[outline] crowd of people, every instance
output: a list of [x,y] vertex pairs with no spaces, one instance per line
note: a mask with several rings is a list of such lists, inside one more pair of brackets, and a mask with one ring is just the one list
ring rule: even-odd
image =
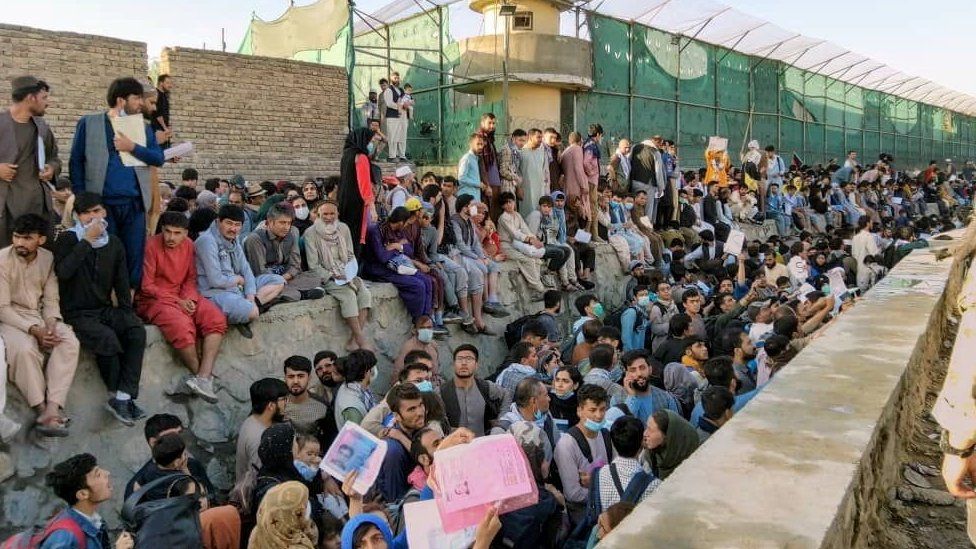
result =
[[[511,434],[521,448],[538,487],[537,502],[508,514],[490,510],[475,530],[474,547],[583,547],[595,544],[755,396],[806,346],[904,255],[962,223],[976,170],[933,163],[922,173],[901,172],[888,154],[863,167],[853,150],[842,164],[807,166],[751,141],[735,167],[724,149],[708,149],[702,170],[679,170],[678,150],[670,139],[618,140],[610,155],[600,123],[563,138],[555,128],[518,130],[498,141],[495,115],[485,113],[454,175],[421,174],[405,161],[405,123],[412,101],[394,73],[383,89],[383,101],[347,136],[337,177],[249,184],[241,175],[201,179],[196,169],[185,168],[178,186],[158,181],[164,147],[178,130],[169,123],[170,77],[161,77],[155,86],[130,78],[116,79],[107,92],[107,110],[80,118],[70,153],[70,178],[63,178],[55,138],[43,119],[51,88],[36,77],[14,79],[11,108],[0,113],[0,179],[5,190],[0,232],[0,330],[9,371],[0,390],[0,439],[9,442],[22,426],[3,413],[7,376],[37,413],[33,429],[41,437],[68,437],[71,421],[64,408],[82,348],[91,351],[108,392],[105,409],[128,427],[141,420],[152,458],[128,481],[125,494],[139,493],[142,502],[188,494],[200,543],[209,549],[312,547],[407,547],[403,504],[440,497],[432,480],[438,452],[488,435]],[[278,378],[263,378],[250,385],[251,412],[238,431],[234,490],[216,492],[205,467],[188,453],[176,416],[146,413],[137,403],[148,323],[157,326],[190,372],[183,381],[188,392],[215,403],[214,367],[228,324],[252,338],[251,322],[274,305],[335,297],[349,334],[343,349],[288,357]],[[46,525],[42,547],[132,547],[141,532],[128,531],[112,542],[97,510],[113,496],[110,476],[91,454],[80,454],[54,465],[46,482],[69,507]],[[370,286],[386,282],[395,286],[414,327],[392,366],[389,392],[377,395],[378,361],[366,327],[372,305]],[[319,469],[323,455],[349,421],[388,443],[380,475],[365,495],[354,491],[355,475],[339,481]],[[499,296],[499,272],[506,261],[516,270],[540,312],[511,319],[503,334],[490,331],[484,316],[512,317]],[[499,364],[486,363],[478,346],[464,343],[450,350],[451,371],[442,373],[438,338],[449,334],[448,326],[504,340],[509,355]],[[627,279],[624,304],[603,303],[594,290],[622,279],[596,280],[596,245],[610,245]],[[125,135],[119,118],[142,116],[145,135]],[[746,230],[764,233],[769,220],[776,231],[764,240],[744,240]],[[386,148],[395,171],[385,176],[378,161]]]

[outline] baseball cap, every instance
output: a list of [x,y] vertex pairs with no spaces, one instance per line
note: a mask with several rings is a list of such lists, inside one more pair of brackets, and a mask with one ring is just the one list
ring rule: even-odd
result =
[[405,201],[404,207],[410,212],[415,212],[423,208],[421,201],[417,197],[410,197]]

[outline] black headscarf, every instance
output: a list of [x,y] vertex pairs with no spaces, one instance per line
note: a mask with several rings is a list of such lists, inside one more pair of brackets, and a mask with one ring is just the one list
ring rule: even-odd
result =
[[276,423],[272,425],[262,433],[258,451],[258,455],[261,461],[261,467],[259,476],[275,476],[282,480],[294,477],[301,478],[294,466],[293,445],[296,431],[288,421],[283,423]]
[[368,128],[357,128],[348,133],[340,162],[340,180],[337,193],[338,211],[339,219],[348,226],[353,236],[354,246],[359,250],[361,237],[360,230],[362,224],[364,205],[363,198],[359,190],[356,169],[356,159],[358,154],[369,155],[368,146],[372,140],[375,133]]

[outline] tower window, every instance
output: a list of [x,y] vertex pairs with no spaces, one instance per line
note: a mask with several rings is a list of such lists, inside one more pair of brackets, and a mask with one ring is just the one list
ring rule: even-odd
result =
[[512,18],[512,30],[517,31],[529,31],[533,30],[533,12],[516,12]]

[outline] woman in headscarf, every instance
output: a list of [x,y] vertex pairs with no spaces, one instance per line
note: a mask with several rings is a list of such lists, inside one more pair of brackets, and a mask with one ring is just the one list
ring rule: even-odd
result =
[[371,305],[371,292],[359,276],[347,280],[346,266],[354,259],[354,244],[349,227],[338,220],[338,205],[329,199],[319,203],[317,209],[317,218],[304,236],[306,256],[309,270],[322,278],[325,291],[339,302],[340,312],[350,331],[350,337],[346,345],[346,350],[351,351],[359,348],[372,349],[363,331]]
[[[413,274],[402,274],[390,266],[391,260],[400,253],[412,258],[414,254],[414,245],[404,232],[404,226],[411,215],[404,207],[398,207],[392,211],[389,217],[380,225],[370,225],[367,229],[366,247],[363,253],[362,275],[369,280],[392,283],[397,289],[400,297],[414,322],[421,316],[432,316],[434,286],[429,277],[414,268]],[[340,219],[342,210],[340,201]]]
[[650,467],[655,476],[663,480],[670,476],[677,467],[698,448],[700,439],[696,430],[692,425],[678,414],[670,410],[659,410],[652,415],[647,422],[643,437],[645,450],[644,460]]
[[371,513],[365,513],[351,518],[348,523],[344,526],[341,537],[341,549],[362,549],[380,547],[392,548],[397,547],[406,548],[406,536],[400,536],[395,541],[387,523],[380,517]]
[[666,365],[663,370],[663,388],[674,397],[680,404],[685,418],[689,417],[695,405],[694,395],[699,386],[698,380],[694,376],[685,366],[679,363],[674,362]]
[[268,491],[258,511],[257,523],[251,534],[248,545],[250,549],[292,549],[299,548],[316,549],[317,531],[309,516],[309,493],[307,487],[299,482],[289,481],[278,485]]
[[376,220],[371,164],[369,158],[373,145],[374,132],[367,128],[358,128],[348,133],[340,163],[340,183],[338,189],[337,200],[339,207],[339,219],[349,227],[352,232],[355,256],[361,257],[367,240],[367,227]]
[[310,503],[312,520],[321,520],[324,510],[317,497],[307,498],[309,492],[315,497],[324,490],[324,482],[320,474],[315,474],[310,478],[303,477],[294,464],[298,446],[295,437],[295,431],[291,424],[287,423],[275,423],[262,434],[258,452],[261,463],[252,497],[250,509],[259,511],[257,524],[260,524],[260,511],[264,500],[275,487],[291,481],[300,482],[306,489],[306,498]]

